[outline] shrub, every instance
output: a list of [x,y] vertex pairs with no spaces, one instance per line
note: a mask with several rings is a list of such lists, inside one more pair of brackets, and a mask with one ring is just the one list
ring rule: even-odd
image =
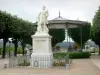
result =
[[75,59],[80,58],[89,58],[90,57],[90,53],[88,52],[70,52],[69,54],[69,58]]
[[69,63],[69,58],[68,53],[64,52],[58,52],[53,54],[54,58],[54,61],[53,66],[65,66],[65,64]]
[[23,63],[20,63],[19,66],[29,66],[30,64],[31,63],[26,60],[24,60]]
[[68,53],[64,52],[56,52],[58,53],[53,53],[54,60],[55,59],[65,59],[65,57],[66,57]]
[[13,51],[14,53],[14,48],[12,47],[6,47],[6,53],[9,53],[9,51],[12,52]]
[[95,51],[90,51],[90,53],[95,53]]
[[18,54],[22,54],[22,48],[18,48],[17,51]]
[[66,63],[64,62],[55,62],[54,61],[53,66],[65,66]]
[[2,53],[2,48],[0,48],[0,56]]
[[68,52],[70,53],[62,52],[56,52],[58,53],[53,53],[54,60],[55,59],[65,59],[69,58],[73,59],[82,58],[89,58],[91,54],[88,52]]
[[56,47],[57,50],[60,50],[60,46],[58,44]]

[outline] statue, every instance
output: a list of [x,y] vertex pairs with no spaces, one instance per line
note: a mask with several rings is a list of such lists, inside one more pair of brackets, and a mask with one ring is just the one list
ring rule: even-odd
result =
[[47,19],[48,15],[48,11],[47,11],[45,6],[43,6],[43,10],[39,13],[38,19],[38,23],[37,32],[39,33],[43,32],[48,33],[48,29],[46,25],[48,24],[48,20]]
[[28,44],[26,44],[25,49],[27,57],[30,58],[31,52],[31,46]]

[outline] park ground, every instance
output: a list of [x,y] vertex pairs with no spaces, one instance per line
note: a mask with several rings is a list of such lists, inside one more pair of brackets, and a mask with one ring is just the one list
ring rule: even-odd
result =
[[69,70],[65,70],[67,69],[64,67],[60,67],[46,68],[47,69],[43,68],[41,69],[35,68],[9,68],[3,69],[4,63],[4,62],[8,62],[8,59],[0,59],[0,75],[100,75],[100,55],[92,55],[91,58],[85,59],[73,59],[72,64]]

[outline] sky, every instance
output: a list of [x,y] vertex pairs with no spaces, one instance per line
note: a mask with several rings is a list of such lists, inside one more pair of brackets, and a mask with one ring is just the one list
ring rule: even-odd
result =
[[77,20],[77,19],[79,20],[92,22],[93,16],[94,18],[95,13],[98,8],[100,4],[100,0],[0,0],[0,10],[4,11],[8,11],[6,12],[13,14],[11,15],[16,15],[21,18],[25,20],[27,20],[31,22],[36,22],[36,19],[39,13],[42,9],[43,6],[45,5],[48,10],[49,14],[49,15],[48,19],[50,20],[55,18],[58,17],[59,13],[59,9],[60,10],[61,16],[64,18],[73,20]]

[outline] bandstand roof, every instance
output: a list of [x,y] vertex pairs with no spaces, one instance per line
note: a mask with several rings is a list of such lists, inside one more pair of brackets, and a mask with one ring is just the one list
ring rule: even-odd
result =
[[[85,25],[89,25],[89,22],[85,21],[75,20],[71,20],[64,18],[61,16],[60,17],[60,13],[59,11],[59,16],[58,17],[48,21],[48,28],[52,29],[56,29],[69,28],[73,28],[80,27]],[[34,23],[36,26],[37,23],[38,22]]]

